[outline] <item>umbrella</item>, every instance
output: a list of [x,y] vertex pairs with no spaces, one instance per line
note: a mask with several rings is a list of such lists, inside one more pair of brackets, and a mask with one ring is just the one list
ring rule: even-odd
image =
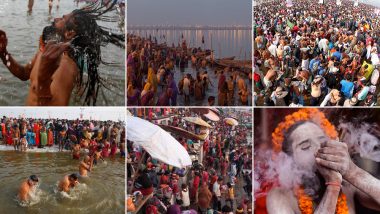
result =
[[233,126],[237,126],[239,124],[237,120],[233,118],[225,118],[224,121],[227,125]]
[[212,121],[216,122],[220,120],[219,116],[215,112],[210,110],[207,114],[204,114],[205,117]]
[[173,133],[179,136],[190,139],[195,140],[205,140],[207,138],[208,134],[206,133],[198,135],[195,134],[178,127],[171,126],[160,124],[159,126],[165,130]]
[[200,114],[204,116],[209,119],[209,120],[214,121],[216,122],[220,120],[219,117],[219,111],[217,109],[213,108],[192,108],[191,111],[196,112],[194,113]]
[[206,122],[200,118],[196,117],[184,117],[183,119],[186,121],[202,126],[209,128],[211,128],[213,127]]
[[212,111],[219,116],[220,116],[221,112],[221,110],[219,110],[216,108],[210,108],[210,111]]
[[192,165],[192,162],[189,155],[183,146],[173,137],[167,132],[158,126],[137,117],[127,116],[127,139],[141,146],[154,158],[167,164],[177,167],[181,168]]

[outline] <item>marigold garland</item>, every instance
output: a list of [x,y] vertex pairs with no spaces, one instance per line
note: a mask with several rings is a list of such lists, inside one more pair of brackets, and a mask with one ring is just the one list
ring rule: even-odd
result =
[[[314,213],[313,202],[312,198],[305,193],[303,189],[299,189],[297,192],[298,200],[298,205],[300,210],[302,214],[312,214]],[[349,210],[347,204],[347,199],[345,194],[341,192],[337,200],[336,209],[335,214],[349,214]]]
[[[290,115],[286,116],[283,122],[279,123],[272,135],[273,150],[278,153],[282,151],[282,145],[284,141],[284,135],[289,128],[298,122],[305,121],[311,121],[319,125],[330,139],[336,139],[338,135],[334,125],[330,123],[322,112],[317,109],[307,108],[309,109],[302,109]],[[295,191],[298,198],[298,205],[300,210],[302,214],[313,214],[314,210],[313,199],[304,192],[305,189],[299,188]],[[336,210],[335,214],[348,214],[348,210],[347,201],[346,197],[344,193],[340,193],[337,202]]]
[[272,134],[273,151],[278,152],[282,151],[282,144],[284,141],[284,135],[287,130],[297,122],[306,121],[311,121],[319,124],[326,134],[326,135],[332,139],[337,139],[338,134],[335,128],[327,119],[324,114],[317,109],[307,108],[309,109],[302,109],[290,115],[286,116],[284,121],[278,124],[277,128],[275,130]]

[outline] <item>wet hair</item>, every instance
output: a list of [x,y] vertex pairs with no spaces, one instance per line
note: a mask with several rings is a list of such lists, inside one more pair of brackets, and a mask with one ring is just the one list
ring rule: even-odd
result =
[[[116,2],[118,1],[114,0],[108,5],[102,5],[101,1],[97,1],[86,6],[80,9],[77,9],[72,12],[72,17],[67,23],[65,27],[67,31],[73,30],[76,34],[76,36],[71,43],[69,55],[76,63],[79,69],[80,76],[78,82],[78,86],[84,89],[83,92],[77,93],[81,99],[84,94],[84,104],[89,105],[96,105],[97,98],[100,86],[110,89],[105,82],[100,76],[99,73],[98,68],[100,64],[110,65],[113,63],[106,63],[101,58],[101,48],[111,43],[121,48],[125,48],[125,35],[112,33],[110,28],[106,28],[98,25],[96,21],[115,22],[118,20],[113,17],[103,15],[115,9]],[[84,80],[83,74],[87,72],[87,80]]]
[[70,178],[76,181],[77,179],[78,181],[78,177],[76,173],[72,173],[74,174],[69,175],[69,179]]
[[39,182],[39,180],[37,176],[35,175],[31,175],[29,178],[30,180],[35,182]]

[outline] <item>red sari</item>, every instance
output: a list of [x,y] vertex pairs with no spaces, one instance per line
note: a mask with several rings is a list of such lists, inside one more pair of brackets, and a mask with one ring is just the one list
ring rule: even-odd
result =
[[34,124],[34,126],[33,130],[35,134],[35,138],[36,146],[38,147],[40,144],[40,128],[38,124]]
[[13,145],[12,133],[12,129],[7,132],[6,141],[8,145]]
[[54,141],[53,138],[53,133],[50,129],[48,132],[48,144],[46,145],[51,146],[52,146]]
[[102,156],[106,158],[109,157],[109,150],[110,146],[111,145],[107,144],[102,148]]
[[193,185],[191,193],[191,198],[194,199],[195,199],[197,191],[198,191],[198,189],[200,181],[200,176],[195,176],[195,177],[193,181]]

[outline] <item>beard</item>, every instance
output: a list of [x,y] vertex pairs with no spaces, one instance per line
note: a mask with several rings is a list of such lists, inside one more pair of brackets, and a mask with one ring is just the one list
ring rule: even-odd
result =
[[50,41],[54,41],[61,42],[63,41],[63,37],[59,34],[57,30],[54,26],[54,21],[51,25],[47,26],[43,29],[42,38],[43,42],[46,44]]
[[314,200],[318,202],[321,200],[323,195],[326,189],[325,182],[325,181],[322,175],[317,171],[315,173],[314,171],[314,176],[306,175],[302,176],[302,185],[306,194],[310,196]]

